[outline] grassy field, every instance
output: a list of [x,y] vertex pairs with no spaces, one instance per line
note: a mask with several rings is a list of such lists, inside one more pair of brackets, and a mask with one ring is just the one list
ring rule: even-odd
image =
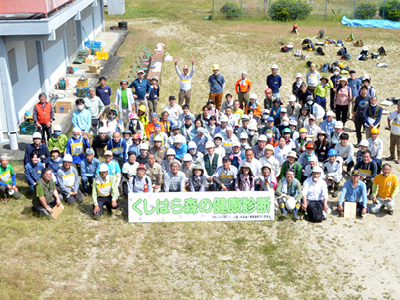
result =
[[[127,200],[120,199],[121,208],[111,217],[105,215],[98,221],[91,219],[91,199],[87,196],[82,205],[68,206],[57,221],[34,218],[30,212],[31,201],[23,175],[23,168],[17,165],[18,181],[24,196],[0,207],[0,299],[396,299],[400,298],[398,268],[400,261],[397,242],[400,238],[399,210],[391,217],[381,214],[377,216],[368,215],[364,220],[346,220],[333,215],[322,224],[312,224],[302,221],[295,223],[289,220],[278,222],[236,222],[127,224]],[[311,19],[299,23],[300,36],[289,35],[291,24],[254,20],[228,22],[223,20],[205,21],[203,17],[210,14],[210,2],[204,0],[164,1],[127,1],[126,16],[106,16],[106,27],[115,25],[118,20],[128,20],[130,32],[117,54],[124,59],[118,77],[110,80],[112,87],[117,89],[120,79],[129,77],[131,68],[142,42],[149,48],[162,41],[171,55],[179,57],[179,65],[188,64],[192,55],[196,56],[196,69],[193,85],[192,111],[198,112],[207,99],[208,89],[206,81],[213,63],[218,63],[227,81],[226,91],[234,92],[233,86],[243,70],[247,70],[255,91],[261,99],[271,63],[277,63],[284,80],[281,96],[286,103],[296,72],[306,73],[305,62],[296,60],[292,53],[280,54],[278,41],[294,42],[297,47],[305,37],[314,38],[319,29],[324,29],[328,37],[344,39],[352,32],[374,51],[383,44],[389,55],[379,61],[389,63],[389,69],[375,68],[376,61],[357,62],[353,59],[361,49],[347,45],[352,57],[348,64],[361,74],[368,72],[373,78],[372,84],[377,88],[379,98],[398,96],[398,82],[397,77],[400,35],[394,30],[346,28],[335,22],[321,22]],[[165,63],[162,72],[160,113],[166,104],[169,95],[177,94],[179,83],[172,63]],[[309,59],[319,64],[336,59],[337,47],[331,46],[325,49],[327,56],[321,58],[309,53]],[[338,199],[330,199],[330,205],[334,210]],[[387,144],[387,131],[381,134]],[[388,148],[384,149],[384,157],[388,156]],[[397,165],[393,172],[399,173]]]

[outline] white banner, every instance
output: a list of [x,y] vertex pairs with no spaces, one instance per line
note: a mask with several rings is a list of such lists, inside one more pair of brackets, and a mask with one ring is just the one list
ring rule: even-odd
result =
[[139,193],[129,194],[128,201],[128,218],[129,222],[182,222],[205,221],[251,221],[274,220],[274,195],[273,191],[260,191],[256,192],[195,192],[147,193]]

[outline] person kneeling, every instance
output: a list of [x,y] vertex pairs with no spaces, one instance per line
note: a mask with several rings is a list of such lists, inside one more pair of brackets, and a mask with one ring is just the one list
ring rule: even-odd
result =
[[117,201],[119,194],[118,187],[115,176],[108,175],[109,170],[106,164],[101,164],[99,168],[99,172],[93,182],[93,189],[92,193],[93,205],[93,213],[95,217],[101,217],[104,205],[105,205],[109,214],[112,214],[112,209],[118,209],[119,205]]
[[287,217],[287,210],[293,210],[293,220],[296,221],[298,220],[298,212],[301,206],[302,192],[301,185],[299,180],[295,178],[295,171],[292,169],[288,169],[286,172],[286,176],[280,181],[276,190],[276,194],[279,198],[279,206],[281,210],[282,216]]
[[0,171],[0,197],[2,201],[4,204],[8,202],[8,198],[11,197],[15,199],[19,199],[20,198],[20,194],[17,187],[16,186],[16,178],[14,170],[9,161],[8,157],[6,155],[2,155],[0,159],[1,160]]
[[76,200],[76,202],[83,203],[82,193],[79,189],[79,178],[77,170],[72,165],[73,158],[70,154],[66,154],[63,159],[63,166],[58,170],[57,175],[57,179],[59,187],[61,199],[66,201],[70,204],[74,204]]
[[41,174],[41,177],[36,183],[34,187],[34,191],[32,203],[32,211],[39,217],[43,215],[49,217],[50,217],[54,207],[61,205],[61,201],[54,182],[52,178],[53,174],[51,168],[44,168]]
[[128,183],[128,195],[132,193],[152,193],[152,183],[150,177],[146,175],[146,168],[144,164],[140,164],[137,168],[136,173],[136,175],[131,176]]
[[325,180],[328,186],[328,190],[332,190],[333,187],[333,197],[337,197],[339,185],[343,177],[342,174],[342,161],[341,159],[337,159],[337,154],[336,150],[332,149],[331,148],[328,152],[328,154],[329,158],[324,162],[323,167],[323,168],[326,173],[326,178]]

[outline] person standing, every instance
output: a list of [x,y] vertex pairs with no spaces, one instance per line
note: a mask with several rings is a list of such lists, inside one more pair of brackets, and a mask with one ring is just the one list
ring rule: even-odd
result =
[[352,100],[352,91],[350,87],[348,86],[348,82],[346,77],[342,77],[339,79],[339,83],[336,88],[336,92],[334,96],[334,104],[336,111],[336,120],[341,121],[342,121],[343,125],[346,123],[348,114],[349,107]]
[[178,102],[181,107],[185,101],[185,105],[190,105],[191,97],[191,82],[195,69],[195,58],[196,57],[192,56],[191,61],[192,65],[192,69],[190,74],[188,74],[189,69],[187,65],[183,65],[183,74],[179,71],[178,64],[177,66],[178,58],[176,57],[174,58],[175,66],[176,73],[177,73],[180,79],[180,83],[179,98]]
[[148,99],[148,102],[150,113],[157,112],[157,105],[159,100],[159,96],[160,88],[158,84],[158,77],[153,77],[151,80],[151,86]]
[[[333,110],[335,109],[334,105],[335,95],[339,86],[339,81],[342,77],[340,75],[340,69],[339,67],[335,67],[334,70],[334,75],[330,77],[330,81],[331,80],[333,84],[333,88],[330,91],[330,106],[331,110]],[[347,82],[347,79],[346,80]],[[346,116],[347,118],[347,115]]]
[[104,113],[105,107],[103,103],[99,97],[95,95],[96,91],[94,88],[89,88],[89,96],[84,99],[85,105],[85,109],[89,110],[91,114],[91,130],[93,134],[93,135],[97,135],[98,128],[99,124],[99,120],[100,116]]
[[89,133],[91,129],[92,124],[91,121],[91,113],[87,110],[85,108],[85,103],[83,99],[78,99],[75,101],[76,107],[77,105],[77,110],[73,113],[72,118],[73,127],[75,127],[79,128],[82,132],[87,133]]
[[386,159],[388,160],[392,160],[396,159],[395,153],[395,149],[397,145],[397,160],[394,161],[398,164],[400,163],[400,101],[397,105],[397,111],[394,111],[389,115],[388,120],[388,127],[390,131],[390,156]]
[[348,85],[351,89],[352,93],[352,99],[349,108],[349,113],[348,115],[350,119],[350,112],[352,109],[354,105],[354,102],[356,97],[359,93],[359,91],[362,85],[361,79],[360,78],[356,78],[356,71],[354,70],[350,70],[349,75],[350,73],[350,78],[348,78]]
[[[313,92],[320,81],[320,74],[317,70],[316,72],[316,64],[314,63],[313,62],[310,66],[310,70],[306,75],[306,81],[308,88],[311,92]],[[304,104],[303,102],[302,104]]]
[[241,79],[238,80],[235,85],[235,90],[238,95],[238,99],[240,103],[241,107],[243,107],[243,108],[248,104],[249,100],[249,95],[251,88],[251,82],[247,77],[247,73],[246,71],[242,71],[241,75]]
[[99,79],[99,86],[96,87],[96,96],[98,96],[104,104],[105,108],[103,112],[103,116],[107,116],[110,110],[111,98],[110,100],[111,94],[111,88],[107,85],[106,84],[106,78],[103,76],[102,75]]
[[225,79],[223,75],[219,73],[220,70],[218,64],[215,64],[212,66],[213,74],[210,75],[208,79],[208,83],[210,88],[209,99],[213,100],[215,102],[216,106],[217,109],[220,110],[222,102],[223,95],[223,91],[225,87]]
[[[124,124],[124,128],[126,128],[128,123],[129,123],[129,116],[131,111],[135,112],[138,109],[135,110],[135,105],[137,105],[137,102],[133,99],[135,98],[133,94],[132,95],[132,90],[128,88],[128,81],[124,80],[123,79],[120,83],[121,88],[118,89],[116,93],[115,103],[114,104],[118,112],[120,120],[122,120]],[[146,108],[147,106],[147,99],[146,101]],[[131,86],[134,83],[132,82]]]
[[275,64],[274,63],[271,67],[271,73],[273,74],[268,75],[266,81],[267,86],[272,90],[272,99],[279,99],[280,97],[280,95],[279,90],[282,85],[282,80],[281,76],[277,74],[279,67]]
[[366,136],[367,138],[371,137],[371,129],[380,127],[381,116],[382,117],[383,108],[377,104],[377,98],[378,97],[374,96],[370,98],[368,109],[366,110],[365,121],[365,122],[368,126],[368,128],[366,128]]
[[46,143],[45,135],[47,135],[47,142],[51,135],[51,123],[55,120],[54,113],[54,109],[51,104],[52,103],[47,102],[47,96],[43,93],[39,93],[39,102],[34,106],[33,113],[33,119],[36,126],[42,137],[42,143]]
[[367,88],[363,86],[360,90],[360,95],[356,97],[354,104],[353,113],[353,121],[355,125],[356,134],[357,138],[357,145],[360,143],[362,138],[361,127],[364,126],[365,120],[365,116],[367,112],[369,105],[369,101],[370,97],[368,96],[367,95],[368,90]]
[[[143,104],[146,107],[148,107],[148,103],[147,99],[149,96],[151,86],[147,79],[144,78],[144,72],[143,70],[139,70],[137,74],[138,78],[133,81],[128,87],[129,88],[134,88],[135,90],[133,94],[134,101],[135,105],[135,111],[137,111],[139,106]],[[146,111],[146,115],[149,116],[148,108]]]
[[31,144],[26,147],[24,159],[24,165],[28,164],[31,160],[31,156],[32,152],[37,152],[39,155],[39,159],[43,164],[47,164],[50,159],[51,159],[49,151],[47,146],[43,144],[42,143],[42,137],[40,133],[39,132],[35,132],[32,136],[33,142],[33,144]]
[[164,112],[168,112],[170,120],[171,120],[173,124],[178,124],[179,122],[179,117],[183,112],[183,111],[180,105],[176,104],[176,99],[174,95],[170,95],[172,96],[169,96],[169,103],[171,103],[164,108]]

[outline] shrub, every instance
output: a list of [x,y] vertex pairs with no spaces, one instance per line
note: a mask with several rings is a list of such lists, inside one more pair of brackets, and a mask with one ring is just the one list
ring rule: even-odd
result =
[[374,17],[376,13],[377,8],[375,4],[367,3],[364,2],[358,5],[357,6],[355,12],[355,18],[358,19],[370,19]]
[[220,11],[228,20],[235,18],[238,18],[240,15],[240,8],[234,3],[230,2],[226,2],[222,7]]
[[385,19],[393,21],[399,21],[400,19],[400,2],[397,1],[397,0],[394,0],[386,2],[386,6],[383,2],[379,8],[379,16]]
[[278,0],[271,5],[270,16],[272,20],[281,21],[287,21],[299,19],[304,19],[311,13],[312,7],[303,0]]

